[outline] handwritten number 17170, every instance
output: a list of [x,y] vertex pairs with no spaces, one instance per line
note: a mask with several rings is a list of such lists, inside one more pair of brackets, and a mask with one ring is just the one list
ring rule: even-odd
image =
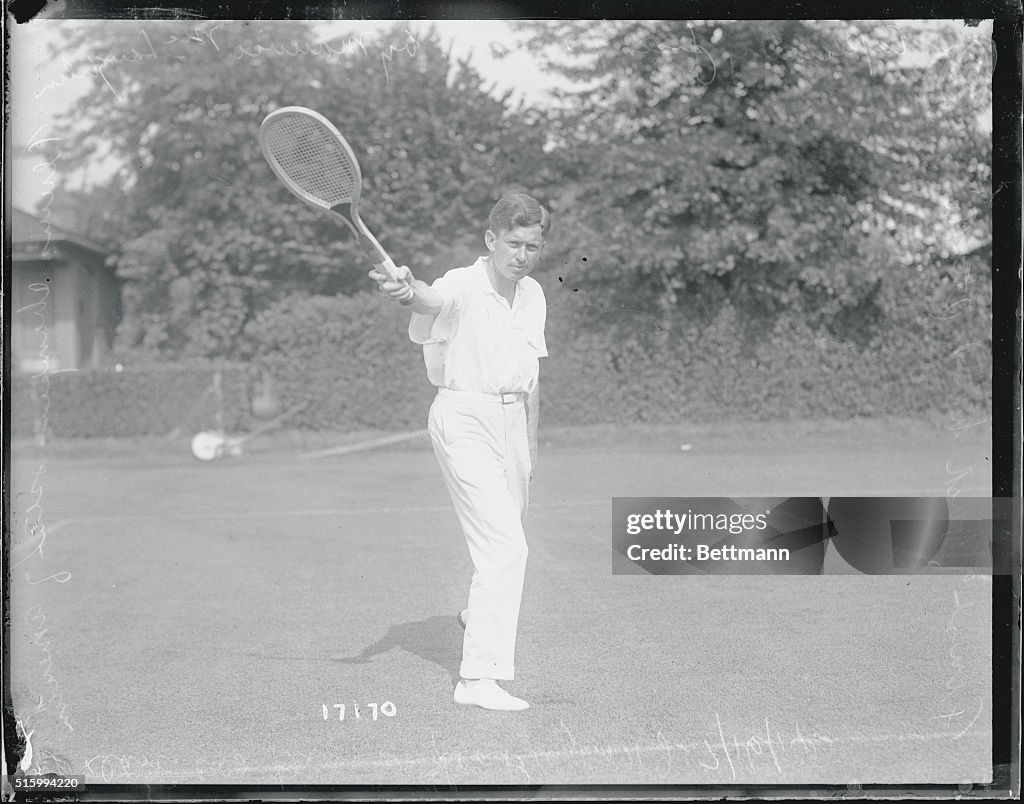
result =
[[[374,703],[364,704],[370,711],[370,719],[377,721],[380,714],[389,717],[394,717],[397,711],[394,702],[386,701],[381,704]],[[326,704],[322,704],[322,714],[325,721],[332,718],[331,709],[337,710],[337,720],[342,721],[346,720],[346,704],[334,704],[330,707]],[[364,713],[357,704],[353,704],[350,714],[350,718],[363,719]]]

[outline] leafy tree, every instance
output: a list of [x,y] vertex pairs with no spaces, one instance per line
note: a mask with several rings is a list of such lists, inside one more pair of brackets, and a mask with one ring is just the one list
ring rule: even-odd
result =
[[[604,22],[520,22],[527,44],[573,86],[559,92],[549,148],[564,182],[550,191],[566,240],[555,270],[579,292],[571,303],[589,313],[613,317],[626,310],[654,315],[662,332],[682,321],[705,324],[725,305],[736,307],[752,338],[785,311],[849,335],[863,333],[886,313],[880,290],[930,271],[932,256],[948,249],[950,222],[974,239],[985,239],[987,211],[988,142],[976,119],[987,103],[988,48],[934,28],[904,29],[889,23],[773,21],[743,22],[622,21]],[[941,37],[947,53],[939,60],[914,60],[926,37]]]
[[334,295],[366,288],[368,263],[346,228],[295,200],[274,178],[259,152],[256,136],[260,121],[272,109],[287,105],[309,106],[336,122],[358,154],[364,175],[364,218],[397,262],[407,262],[426,278],[477,252],[489,203],[510,183],[526,181],[541,169],[543,135],[512,108],[508,97],[494,97],[470,64],[453,60],[434,31],[417,37],[399,25],[377,36],[354,35],[323,42],[312,24],[297,22],[110,22],[69,25],[62,50],[68,59],[68,80],[94,80],[95,86],[63,120],[62,161],[66,174],[97,161],[116,165],[112,174],[93,189],[118,245],[114,258],[118,273],[126,282],[123,342],[171,355],[239,356],[244,327],[258,312],[295,293]]

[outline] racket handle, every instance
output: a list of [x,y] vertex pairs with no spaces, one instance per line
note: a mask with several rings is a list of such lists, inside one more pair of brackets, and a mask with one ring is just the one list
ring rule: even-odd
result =
[[[394,262],[359,217],[356,209],[350,209],[350,214],[340,213],[342,219],[356,235],[364,251],[372,260],[375,268],[389,276],[393,281],[399,281],[399,272]],[[401,300],[402,305],[407,306],[413,303],[413,299]],[[337,205],[335,209],[339,209],[343,205]]]
[[[386,274],[395,281],[400,281],[400,275],[396,266],[393,261],[388,255],[384,254],[384,260],[375,266],[378,270]],[[412,305],[413,299],[409,299],[403,299],[400,303],[404,306]]]

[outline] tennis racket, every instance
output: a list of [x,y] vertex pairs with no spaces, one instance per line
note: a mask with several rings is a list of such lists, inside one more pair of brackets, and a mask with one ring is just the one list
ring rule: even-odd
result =
[[[394,262],[362,221],[358,211],[362,182],[359,164],[350,146],[334,125],[319,113],[304,107],[290,106],[273,111],[262,121],[258,137],[260,146],[266,160],[277,177],[294,195],[311,207],[331,212],[348,226],[375,267],[395,281],[399,281],[399,274]],[[411,304],[411,299],[401,303]]]

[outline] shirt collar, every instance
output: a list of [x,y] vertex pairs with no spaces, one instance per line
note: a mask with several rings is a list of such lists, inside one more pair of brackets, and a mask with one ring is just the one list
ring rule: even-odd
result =
[[[487,256],[480,256],[475,264],[478,268],[478,279],[484,291],[498,298],[504,303],[504,297],[493,287],[487,274]],[[518,306],[523,292],[523,284],[522,280],[516,280],[516,289],[513,298],[513,306]]]

